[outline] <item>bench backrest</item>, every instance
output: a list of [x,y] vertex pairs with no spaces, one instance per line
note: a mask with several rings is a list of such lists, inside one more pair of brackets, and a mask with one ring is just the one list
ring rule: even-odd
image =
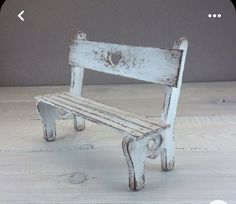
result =
[[166,85],[171,86],[177,86],[178,78],[180,69],[183,50],[175,49],[165,49],[145,47],[131,46],[124,45],[99,42],[87,41],[85,33],[78,33],[77,37],[74,40],[70,47],[69,60],[69,64],[73,67],[77,67],[84,68],[106,73],[132,78],[149,82],[157,83]]
[[71,74],[71,81],[70,92],[76,95],[81,95],[82,91],[84,68],[98,71],[137,79],[166,85],[164,104],[161,118],[164,123],[172,125],[171,126],[168,131],[172,131],[174,125],[182,80],[186,56],[188,45],[188,41],[184,38],[180,38],[175,41],[173,49],[146,48],[134,46],[130,46],[97,42],[86,41],[86,34],[79,31],[70,48],[69,59],[69,63],[72,69]]

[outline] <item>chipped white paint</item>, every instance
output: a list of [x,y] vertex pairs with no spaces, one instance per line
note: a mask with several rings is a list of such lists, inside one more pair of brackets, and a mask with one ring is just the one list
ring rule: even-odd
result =
[[[52,141],[56,136],[55,121],[59,109],[74,115],[74,119],[75,129],[80,130],[84,129],[84,119],[111,127],[123,133],[124,137],[122,144],[123,151],[128,165],[129,173],[129,185],[132,190],[138,190],[143,188],[145,180],[144,169],[146,158],[155,159],[161,153],[162,165],[162,170],[169,170],[173,168],[174,164],[174,149],[173,132],[177,106],[181,86],[187,47],[187,40],[183,38],[176,41],[173,49],[144,48],[140,47],[86,41],[86,33],[79,32],[74,40],[70,50],[69,62],[72,67],[72,71],[70,92],[51,94],[37,97],[37,106],[44,125],[44,136],[47,141]],[[81,96],[84,72],[84,68],[90,69],[103,72],[166,85],[166,93],[162,117],[162,121],[158,123],[139,115],[106,105]]]
[[60,110],[68,111],[75,115],[80,116],[86,119],[100,124],[104,124],[111,127],[116,129],[136,139],[140,139],[151,134],[161,132],[159,131],[163,130],[169,126],[160,123],[156,123],[149,122],[146,118],[141,116],[135,117],[137,115],[133,113],[131,117],[129,113],[130,112],[122,111],[118,109],[110,106],[110,107],[98,102],[94,102],[83,97],[76,97],[70,93],[64,92],[66,93],[62,93],[38,97],[39,101],[52,105],[56,107]]
[[183,50],[183,54],[177,83],[177,87],[174,87],[166,86],[165,97],[164,105],[162,115],[162,119],[163,123],[169,124],[171,128],[164,130],[162,134],[164,139],[162,147],[161,160],[161,162],[162,170],[166,171],[174,168],[175,159],[174,154],[175,147],[174,144],[174,126],[176,115],[178,101],[180,93],[185,62],[188,44],[188,41],[184,38],[180,38],[180,39],[176,41],[174,45],[174,49],[179,49]]
[[140,80],[168,85],[175,86],[177,81],[180,66],[180,62],[182,54],[182,50],[172,49],[163,49],[155,48],[131,46],[98,42],[75,40],[70,49],[69,62],[71,66],[76,66],[85,68],[101,72],[132,78]]
[[41,118],[43,124],[43,128],[44,138],[46,141],[52,141],[55,139],[56,133],[56,126],[55,122],[58,115],[58,109],[53,105],[47,104],[49,103],[45,103],[42,101],[38,100],[37,104],[36,104],[38,112]]
[[161,145],[162,141],[162,137],[160,134],[154,133],[142,139],[138,140],[129,137],[125,137],[122,142],[122,148],[127,162],[129,174],[129,185],[130,189],[135,191],[139,190],[143,188],[145,183],[145,174],[144,170],[145,166],[145,159],[148,158],[155,159],[160,153]]
[[144,138],[143,140],[136,141],[131,138],[127,137],[126,137],[123,139],[122,146],[125,157],[126,158],[129,172],[129,187],[133,190],[138,190],[144,187],[145,179],[144,169],[145,163],[146,154],[145,153],[145,142]]
[[[75,95],[80,96],[82,95],[82,89],[84,73],[84,69],[81,67],[71,67],[71,78],[70,93],[71,93]],[[85,121],[83,118],[76,115],[73,115],[74,125],[74,129],[80,131],[84,129],[85,127]],[[82,32],[79,31],[77,35],[76,34],[76,39],[77,41],[81,41],[86,40],[86,34]]]

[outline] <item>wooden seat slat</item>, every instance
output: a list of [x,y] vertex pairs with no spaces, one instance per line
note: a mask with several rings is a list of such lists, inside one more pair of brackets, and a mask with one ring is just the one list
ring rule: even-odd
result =
[[[160,126],[149,124],[138,119],[129,117],[129,119],[124,116],[120,113],[118,114],[115,112],[103,110],[96,105],[88,104],[84,101],[80,101],[78,97],[73,99],[73,97],[69,98],[64,92],[59,94],[46,95],[42,97],[38,97],[38,100],[47,103],[51,104],[59,108],[72,113],[76,115],[80,115],[89,120],[97,123],[101,123],[109,126],[129,135],[135,138],[141,138],[152,133],[161,131],[161,130],[166,128],[166,126],[162,127]],[[143,126],[145,125],[150,125],[147,127]],[[98,102],[95,103],[98,104]],[[112,107],[109,108],[112,109]]]
[[157,123],[155,124],[150,121],[149,121],[144,117],[137,114],[133,114],[126,111],[121,111],[123,110],[114,107],[103,104],[99,102],[88,99],[84,97],[77,97],[67,92],[63,93],[64,94],[61,93],[56,95],[70,101],[83,105],[90,108],[94,109],[94,108],[100,112],[106,113],[107,114],[113,116],[115,115],[116,118],[119,118],[123,120],[128,120],[133,123],[143,127],[145,129],[153,130],[154,129],[165,128],[169,126],[161,123],[159,124]]

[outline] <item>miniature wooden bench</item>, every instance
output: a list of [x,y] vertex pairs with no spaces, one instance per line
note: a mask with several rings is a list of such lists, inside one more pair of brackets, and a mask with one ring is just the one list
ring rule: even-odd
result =
[[[177,105],[181,86],[188,43],[185,38],[181,38],[176,41],[173,49],[165,49],[131,46],[88,41],[86,39],[86,34],[79,31],[70,48],[69,59],[69,63],[72,69],[71,84],[69,92],[53,94],[36,97],[38,112],[42,120],[45,141],[54,141],[56,134],[55,120],[58,116],[60,110],[73,114],[74,118],[74,126],[76,130],[83,130],[85,126],[84,119],[111,127],[123,133],[124,137],[122,144],[123,151],[128,164],[129,174],[129,187],[133,190],[139,190],[144,186],[145,178],[144,174],[145,158],[155,159],[160,153],[162,170],[166,171],[173,169],[175,161],[174,154],[175,150],[173,136]],[[166,86],[163,111],[160,122],[150,120],[145,117],[103,104],[98,102],[81,96],[84,68],[116,75],[128,77],[149,82],[162,84]]]

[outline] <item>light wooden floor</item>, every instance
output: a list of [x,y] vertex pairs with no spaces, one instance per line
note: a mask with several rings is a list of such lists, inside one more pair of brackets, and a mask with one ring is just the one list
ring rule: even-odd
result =
[[[57,92],[67,90],[67,87],[24,87],[0,88],[0,203],[107,203],[139,203],[166,204],[170,203],[185,204],[208,204],[211,200],[221,199],[230,204],[236,203],[236,82],[224,82],[220,83],[200,83],[184,84],[183,86],[176,124],[176,168],[170,172],[162,172],[160,168],[160,159],[146,161],[146,185],[144,189],[138,192],[130,192],[128,186],[128,173],[126,163],[121,148],[122,137],[119,133],[106,127],[87,122],[84,132],[75,132],[72,127],[72,120],[58,120],[58,136],[56,142],[48,143],[42,139],[42,128],[36,111],[33,97],[40,94]],[[163,88],[155,85],[112,85],[110,86],[87,86],[84,90],[84,95],[102,102],[145,115],[157,120],[161,110],[163,98]]]

